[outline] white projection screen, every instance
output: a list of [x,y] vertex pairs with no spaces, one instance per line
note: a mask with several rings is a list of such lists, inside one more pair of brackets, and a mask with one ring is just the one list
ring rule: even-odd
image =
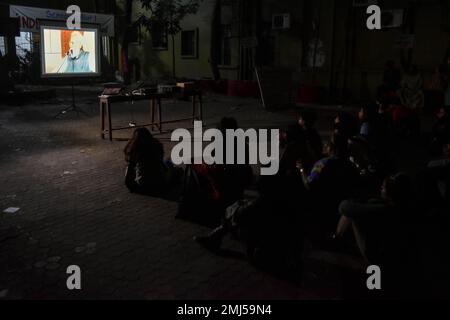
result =
[[70,30],[65,27],[60,26],[42,25],[40,26],[41,34],[41,73],[42,77],[93,77],[100,76],[100,49],[99,32],[98,28],[92,28],[88,27],[77,30]]

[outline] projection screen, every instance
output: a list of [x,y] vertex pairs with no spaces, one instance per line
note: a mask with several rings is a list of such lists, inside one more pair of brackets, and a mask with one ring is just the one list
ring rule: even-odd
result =
[[41,73],[42,77],[94,77],[100,75],[100,56],[99,32],[97,28],[84,28],[77,30],[70,30],[64,27],[58,26],[47,26],[41,24]]

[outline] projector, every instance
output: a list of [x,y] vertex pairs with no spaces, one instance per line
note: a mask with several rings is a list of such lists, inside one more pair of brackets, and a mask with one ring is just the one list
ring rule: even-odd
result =
[[124,87],[122,84],[118,83],[108,83],[104,84],[104,89],[101,95],[103,96],[118,95],[122,94]]

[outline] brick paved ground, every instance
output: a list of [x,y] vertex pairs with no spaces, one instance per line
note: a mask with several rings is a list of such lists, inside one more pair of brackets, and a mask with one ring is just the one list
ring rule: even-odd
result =
[[[57,101],[35,102],[21,106],[0,106],[0,211],[10,207],[20,207],[20,211],[13,214],[0,213],[0,299],[32,298],[43,299],[99,298],[148,299],[304,299],[337,298],[360,296],[358,292],[347,288],[347,279],[358,279],[357,273],[341,266],[339,257],[316,253],[317,258],[306,259],[302,285],[256,268],[246,261],[241,245],[230,239],[226,241],[226,248],[242,254],[233,256],[218,256],[205,251],[192,240],[192,236],[208,232],[207,228],[175,219],[177,202],[129,194],[123,184],[124,164],[122,151],[125,141],[103,141],[99,138],[97,105],[94,91],[77,94],[78,104],[91,115],[79,118],[71,114],[56,120],[52,117],[59,109]],[[243,127],[271,127],[284,126],[294,118],[290,112],[270,113],[261,109],[255,100],[238,100],[217,96],[206,96],[205,118],[207,125],[213,125],[224,115],[235,116]],[[114,124],[126,124],[131,120],[144,121],[147,105],[141,103],[134,105],[119,105],[115,107]],[[69,292],[66,288],[66,267],[75,264],[82,268],[82,292]],[[189,104],[177,101],[164,103],[165,116],[169,118],[190,112]],[[168,154],[170,149],[169,134],[160,135]],[[330,120],[325,110],[320,124],[324,129]],[[127,138],[131,131],[116,133],[117,138]],[[190,127],[190,123],[181,123],[167,128]]]

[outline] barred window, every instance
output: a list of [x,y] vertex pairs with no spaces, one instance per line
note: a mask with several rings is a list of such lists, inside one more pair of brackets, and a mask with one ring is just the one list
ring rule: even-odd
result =
[[6,47],[5,38],[2,36],[0,36],[0,50],[1,56],[5,56],[6,52]]
[[26,59],[27,55],[28,54],[32,52],[33,45],[32,38],[32,33],[30,32],[20,32],[20,36],[19,37],[15,37],[16,47],[16,54],[19,59]]

